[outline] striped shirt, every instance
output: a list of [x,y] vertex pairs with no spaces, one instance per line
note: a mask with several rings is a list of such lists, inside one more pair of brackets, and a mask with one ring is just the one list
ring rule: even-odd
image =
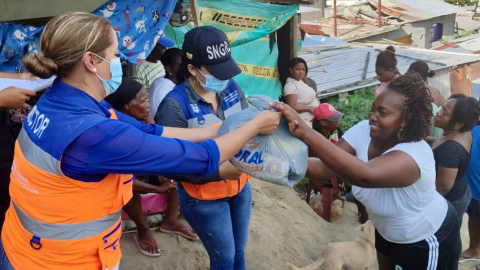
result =
[[136,80],[144,85],[147,91],[148,91],[151,85],[157,78],[165,76],[165,71],[163,66],[161,62],[159,60],[155,63],[145,61],[137,67],[136,78]]

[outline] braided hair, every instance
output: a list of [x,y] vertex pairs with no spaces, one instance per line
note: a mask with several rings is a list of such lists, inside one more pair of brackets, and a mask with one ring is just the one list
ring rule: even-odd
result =
[[431,125],[432,111],[431,98],[430,91],[426,87],[422,78],[417,72],[412,72],[394,79],[389,85],[387,89],[399,93],[405,97],[405,103],[403,115],[403,123],[398,135],[399,142],[416,142],[425,139],[429,134],[429,130]]
[[397,59],[395,53],[396,52],[394,47],[392,46],[388,46],[385,51],[380,52],[377,57],[376,62],[376,67],[380,67],[386,70],[392,69],[395,73],[399,73],[397,69],[398,60]]

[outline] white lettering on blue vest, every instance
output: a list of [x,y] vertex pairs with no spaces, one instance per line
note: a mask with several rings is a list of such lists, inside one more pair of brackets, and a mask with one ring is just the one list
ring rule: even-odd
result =
[[34,134],[39,138],[40,138],[43,133],[43,132],[47,127],[50,121],[47,117],[38,110],[36,105],[28,115],[27,118],[27,122],[28,126],[32,129]]
[[200,110],[197,103],[193,104],[190,104],[194,113],[199,113],[200,111]]
[[241,162],[249,164],[263,164],[262,153],[261,151],[256,151],[252,152],[247,150],[240,150],[234,157],[236,160],[237,158],[239,162]]
[[223,43],[207,46],[206,51],[207,51],[207,55],[210,60],[220,58],[228,54],[231,50],[229,45],[227,41],[224,41]]

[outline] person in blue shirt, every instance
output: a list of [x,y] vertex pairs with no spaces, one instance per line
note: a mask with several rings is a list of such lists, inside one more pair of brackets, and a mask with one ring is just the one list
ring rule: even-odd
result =
[[[473,139],[470,155],[470,162],[464,177],[465,177],[469,185],[471,192],[471,200],[467,209],[468,219],[468,227],[470,243],[469,248],[461,253],[461,258],[466,259],[480,259],[480,165],[480,126],[478,125],[471,131]],[[476,269],[480,269],[478,265]]]
[[[148,193],[165,194],[168,202],[165,215],[160,228],[162,230],[171,234],[178,234],[190,240],[198,240],[198,236],[194,232],[192,228],[184,221],[178,218],[179,206],[177,195],[175,191],[176,183],[170,179],[160,176],[137,176],[133,183],[133,198],[122,208],[134,222],[137,228],[137,233],[134,234],[134,239],[142,254],[151,257],[157,257],[161,255],[160,250],[151,230],[143,214],[142,207],[141,193]],[[153,119],[150,114],[150,103],[148,100],[148,95],[143,85],[135,80],[123,78],[122,83],[116,92],[104,98],[114,109],[145,123],[153,123]]]
[[[36,221],[67,229],[69,220],[83,220],[87,223],[96,222],[91,215],[97,211],[111,215],[105,205],[127,203],[131,195],[122,187],[132,182],[122,180],[124,174],[177,176],[184,181],[198,184],[207,177],[219,172],[219,165],[231,158],[252,138],[258,134],[271,135],[277,128],[281,117],[279,113],[268,111],[262,112],[249,122],[231,133],[213,139],[218,129],[188,129],[164,127],[154,124],[145,124],[110,108],[103,99],[117,90],[122,80],[122,70],[118,52],[118,37],[107,19],[89,13],[71,12],[54,17],[46,26],[40,39],[40,54],[30,54],[24,58],[24,65],[34,75],[41,78],[57,77],[50,90],[45,93],[25,120],[21,135],[27,147],[14,155],[23,163],[22,155],[40,156],[45,159],[31,159],[29,164],[34,164],[45,177],[41,179],[30,178],[27,185],[42,187],[45,192],[33,193],[28,200],[22,201],[12,195],[12,201],[22,205],[24,215],[30,217],[42,211],[44,219]],[[90,249],[84,251],[84,256],[75,256],[75,263],[70,260],[71,239],[48,249],[58,255],[47,260],[34,257],[43,255],[46,249],[27,254],[20,260],[21,254],[31,250],[32,241],[49,243],[55,239],[40,235],[29,242],[20,241],[15,238],[25,233],[36,235],[23,226],[14,225],[18,218],[11,206],[4,224],[0,246],[0,256],[9,259],[14,268],[18,268],[20,263],[27,265],[44,264],[45,268],[69,263],[71,269],[84,269],[96,264],[98,268],[118,269],[118,265],[120,248],[113,243],[101,248],[99,253],[92,250],[91,238],[75,239],[76,246],[84,245]],[[88,189],[101,193],[104,186],[111,190],[113,185],[118,186],[117,195],[95,198],[100,204],[92,204],[91,198],[82,198],[87,206],[84,211],[70,212],[66,209],[56,210],[52,206],[70,202]],[[62,184],[44,186],[45,181],[56,182],[61,177]],[[66,217],[61,224],[50,222],[62,216]],[[21,186],[15,186],[16,193],[25,192]],[[42,199],[44,195],[48,197],[49,209]],[[104,179],[123,182],[102,183]],[[71,194],[66,197],[59,196],[67,191]],[[82,235],[88,232],[83,230],[74,233]],[[109,256],[109,261],[98,256]],[[45,179],[50,174],[52,179]],[[209,181],[220,181],[214,178]],[[71,230],[65,233],[73,234]]]

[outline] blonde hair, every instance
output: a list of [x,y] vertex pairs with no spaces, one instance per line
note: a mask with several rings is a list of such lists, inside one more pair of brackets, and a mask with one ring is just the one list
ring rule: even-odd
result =
[[83,55],[88,51],[92,52],[104,58],[104,52],[113,42],[110,37],[112,28],[108,19],[88,13],[80,12],[69,12],[55,17],[49,21],[42,33],[40,41],[40,53],[26,55],[23,60],[24,65],[29,72],[38,77],[43,78],[48,78],[56,74],[60,78],[69,75],[77,63],[83,59]]

